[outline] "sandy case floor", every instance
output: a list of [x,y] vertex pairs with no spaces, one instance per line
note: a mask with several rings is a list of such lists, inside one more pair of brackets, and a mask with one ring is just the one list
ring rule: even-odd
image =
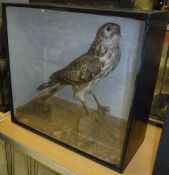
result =
[[84,110],[81,106],[67,101],[57,97],[51,97],[45,101],[40,101],[36,98],[24,105],[16,109],[16,119],[19,121],[51,137],[61,141],[76,148],[80,150],[88,153],[100,159],[110,163],[118,166],[120,162],[122,147],[124,143],[124,140],[127,122],[124,120],[111,116],[107,114],[106,115],[97,111],[91,110],[90,116],[86,116]]

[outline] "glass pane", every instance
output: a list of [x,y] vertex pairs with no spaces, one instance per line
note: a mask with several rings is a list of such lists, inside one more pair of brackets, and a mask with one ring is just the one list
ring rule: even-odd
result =
[[13,98],[13,103],[15,114],[15,119],[51,137],[61,141],[78,149],[109,163],[119,166],[125,135],[127,123],[134,93],[136,76],[140,67],[142,46],[143,42],[145,25],[143,21],[128,18],[113,16],[108,16],[89,14],[52,10],[18,7],[7,7],[7,19],[9,46],[10,63]]

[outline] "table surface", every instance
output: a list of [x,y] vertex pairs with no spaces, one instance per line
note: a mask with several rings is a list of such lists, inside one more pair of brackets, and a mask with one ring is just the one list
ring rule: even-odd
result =
[[10,115],[10,112],[8,112],[4,113],[0,112],[0,120]]
[[[10,114],[8,113],[4,114],[0,113],[1,118],[0,123],[0,137],[5,140],[12,144],[16,147],[23,152],[28,155],[63,175],[120,175],[116,172],[82,156],[61,146],[46,139],[28,130],[17,125],[12,122],[10,116],[3,118]],[[161,133],[161,129],[157,127],[149,125],[147,129],[145,140],[144,142],[137,152],[127,168],[123,174],[126,175],[151,175],[158,145]]]

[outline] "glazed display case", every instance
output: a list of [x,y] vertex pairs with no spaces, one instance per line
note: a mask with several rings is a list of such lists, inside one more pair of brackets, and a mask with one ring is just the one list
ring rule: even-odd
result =
[[6,36],[6,46],[8,54],[11,84],[12,114],[12,121],[37,133],[51,140],[113,169],[122,172],[125,168],[143,141],[147,125],[156,80],[157,76],[167,20],[165,12],[149,12],[139,11],[109,10],[54,6],[10,4],[4,4],[4,16]]

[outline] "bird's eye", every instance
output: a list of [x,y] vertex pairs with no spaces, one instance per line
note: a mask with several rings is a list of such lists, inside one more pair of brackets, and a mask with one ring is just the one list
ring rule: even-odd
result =
[[111,29],[108,25],[107,30],[108,31],[112,30]]

